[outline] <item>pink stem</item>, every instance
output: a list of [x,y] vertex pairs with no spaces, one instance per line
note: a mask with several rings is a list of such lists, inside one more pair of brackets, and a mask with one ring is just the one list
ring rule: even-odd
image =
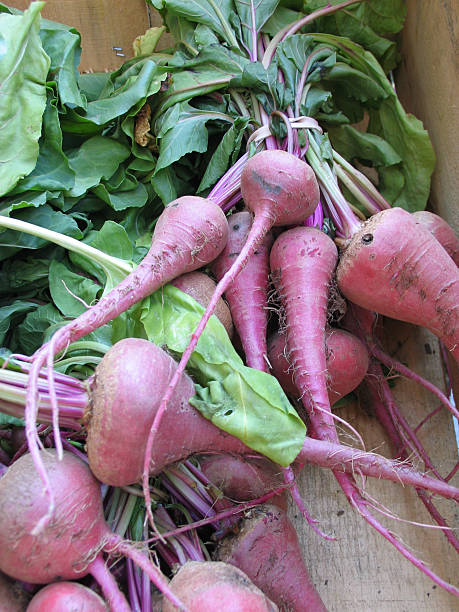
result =
[[381,362],[388,367],[398,372],[407,378],[416,382],[434,394],[450,412],[454,417],[459,418],[459,412],[456,407],[452,405],[448,399],[440,389],[430,382],[414,372],[409,368],[390,356],[382,350],[376,345],[376,344],[372,344],[370,347],[372,354]]
[[[222,520],[233,516],[236,514],[244,512],[249,509],[262,504],[284,491],[288,487],[280,487],[272,491],[265,494],[259,498],[233,506],[225,510],[220,511],[212,517],[208,517],[185,525],[168,532],[161,534],[162,538],[174,537],[184,532],[199,528],[214,522],[217,520]],[[150,543],[156,541],[161,537],[157,535],[147,541]]]
[[173,605],[184,612],[189,612],[189,610],[171,590],[167,579],[142,551],[137,549],[130,543],[123,540],[119,535],[112,534],[105,548],[108,553],[110,549],[114,549],[114,552],[118,552],[129,558],[148,575],[151,581]]
[[427,490],[449,499],[459,502],[459,489],[440,480],[419,472],[410,465],[397,463],[378,454],[366,452],[332,442],[321,440],[315,440],[307,436],[302,448],[295,461],[307,462],[340,472],[351,474],[358,470],[366,476],[382,479]]
[[[404,444],[392,420],[389,415],[385,405],[380,396],[380,386],[381,378],[370,376],[366,380],[368,389],[371,395],[372,402],[372,406],[378,419],[392,443],[398,456],[403,459],[408,459],[407,454],[404,448]],[[443,533],[452,546],[459,552],[459,541],[449,527],[446,521],[433,503],[430,496],[426,492],[421,489],[417,488],[416,492],[429,513],[433,519],[439,526],[444,527]],[[444,479],[446,483],[448,479]]]
[[132,612],[132,611],[124,595],[119,589],[117,584],[112,574],[107,568],[104,559],[100,553],[89,566],[89,571],[98,583],[100,586],[105,598],[109,604],[110,608],[113,612]]
[[289,486],[289,490],[293,500],[300,511],[303,517],[311,528],[319,535],[326,540],[335,541],[337,538],[328,535],[321,531],[316,525],[318,523],[317,519],[313,519],[307,510],[299,492],[298,486],[292,468],[288,467],[282,469],[284,476],[284,480]]
[[442,408],[441,406],[438,406],[419,422],[419,424],[413,429],[414,433],[417,433],[422,426],[426,423],[434,416],[440,412]]

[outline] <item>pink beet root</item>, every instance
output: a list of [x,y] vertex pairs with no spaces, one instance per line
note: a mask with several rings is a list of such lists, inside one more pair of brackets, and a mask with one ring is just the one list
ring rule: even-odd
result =
[[[197,562],[191,561],[182,566],[171,582],[171,588],[184,602],[191,612],[215,612],[219,610],[227,612],[274,612],[278,610],[277,606],[266,597],[250,580],[242,571],[231,565],[220,562]],[[175,612],[176,608],[168,602],[164,601],[162,612]]]
[[[225,454],[213,454],[200,457],[200,469],[211,482],[228,498],[237,502],[248,501],[259,498],[271,491],[283,486],[284,482],[282,472],[279,467],[264,457],[247,457]],[[271,498],[270,503],[277,505],[286,510],[288,501],[283,493]]]
[[285,511],[277,506],[269,504],[265,504],[253,508],[242,522],[239,532],[233,536],[227,536],[220,545],[218,551],[218,559],[236,566],[247,574],[254,584],[276,603],[282,612],[326,612],[325,607],[311,580],[303,559],[300,546],[296,532]]
[[[325,339],[325,345],[327,364],[327,386],[330,403],[332,405],[351,392],[361,383],[367,372],[369,363],[368,351],[363,343],[355,335],[340,329],[327,328]],[[268,344],[268,354],[273,374],[279,381],[284,390],[297,398],[300,394],[293,380],[293,369],[287,357],[286,336],[276,332],[270,338]]]
[[[90,556],[100,551],[108,529],[103,516],[99,484],[90,474],[87,466],[73,455],[66,453],[62,462],[57,462],[55,451],[47,450],[42,457],[52,479],[53,487],[63,493],[62,502],[56,507],[55,518],[39,537],[31,534],[41,515],[47,512],[47,500],[43,493],[29,453],[15,461],[0,481],[0,548],[2,552],[0,559],[0,569],[16,579],[37,584],[44,584],[61,579],[77,579],[87,574]],[[78,530],[78,538],[73,536]]]
[[[147,340],[130,338],[120,341],[110,349],[96,369],[91,386],[91,404],[85,419],[88,423],[87,450],[91,469],[98,479],[114,486],[121,486],[141,481],[144,456],[149,431],[162,397],[177,367],[176,362],[163,350]],[[240,441],[217,428],[187,402],[195,393],[193,381],[187,375],[183,374],[164,414],[158,435],[152,450],[150,462],[150,472],[156,474],[168,465],[188,456],[209,448],[209,440],[213,439],[217,445],[222,445],[235,452],[243,452],[247,449]]]
[[[267,307],[267,302],[269,267],[269,250],[273,241],[272,234],[268,233],[248,260],[244,268],[233,281],[225,292],[225,297],[229,305],[235,327],[239,335],[246,358],[246,364],[250,367],[264,371],[268,371],[266,359],[267,351],[266,341],[268,312]],[[252,225],[253,217],[247,210],[231,215],[228,220],[229,231],[227,244],[222,252],[212,265],[212,270],[218,282],[230,268],[242,249],[246,241]]]
[[392,318],[426,327],[442,341],[459,363],[459,269],[445,250],[427,229],[423,228],[410,213],[398,208],[381,211],[369,219],[346,245],[337,269],[337,281],[340,290],[346,298],[359,306]]
[[101,598],[92,590],[77,582],[68,582],[64,581],[50,584],[46,586],[37,593],[30,602],[26,612],[108,612],[109,608]]
[[241,191],[242,197],[248,208],[255,214],[265,214],[271,219],[274,226],[296,225],[302,222],[314,212],[319,200],[319,190],[317,180],[311,167],[303,161],[291,154],[280,150],[267,150],[259,153],[250,158],[243,170],[241,177]]

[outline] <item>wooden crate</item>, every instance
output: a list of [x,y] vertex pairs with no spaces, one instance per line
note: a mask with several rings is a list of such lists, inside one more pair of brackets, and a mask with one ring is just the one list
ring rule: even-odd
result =
[[[308,528],[293,506],[289,510],[302,540],[305,558],[314,582],[330,612],[434,612],[459,610],[458,601],[435,585],[395,551],[387,542],[364,523],[349,506],[330,472],[307,466],[300,478],[301,491],[311,514],[320,520],[322,530],[337,536],[336,543],[323,540]],[[407,0],[408,16],[403,36],[403,63],[397,75],[398,92],[406,108],[424,121],[435,146],[438,162],[433,180],[431,204],[459,233],[458,168],[459,83],[457,76],[458,11],[455,0],[433,1]],[[83,49],[80,70],[113,70],[132,54],[132,40],[150,26],[159,23],[158,16],[140,0],[121,2],[117,0],[48,0],[43,12],[45,17],[74,26],[81,32]],[[407,324],[390,323],[387,349],[415,370],[441,387],[446,383],[440,363],[438,341],[430,334]],[[457,584],[459,565],[455,554],[438,531],[425,529],[381,517],[382,522],[392,530],[444,579]],[[369,481],[366,490],[402,519],[430,523],[429,517],[413,491],[394,484]],[[447,473],[457,460],[457,450],[451,418],[443,411],[422,432],[442,473]],[[340,414],[360,431],[368,448],[390,456],[390,445],[366,405],[348,405]],[[410,423],[416,423],[436,405],[431,396],[407,381],[398,381],[395,389],[396,397],[405,407]],[[439,501],[439,505],[452,524],[459,528],[458,516],[451,503]],[[14,6],[25,9],[29,1],[9,1]]]

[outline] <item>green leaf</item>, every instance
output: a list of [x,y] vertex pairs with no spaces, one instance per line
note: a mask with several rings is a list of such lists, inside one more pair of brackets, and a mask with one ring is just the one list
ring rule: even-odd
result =
[[[197,344],[189,363],[189,367],[198,383],[196,396],[190,402],[217,426],[240,439],[252,449],[262,453],[278,464],[287,466],[297,457],[305,438],[305,426],[290,404],[276,379],[268,374],[245,366],[233,347],[223,326],[216,317],[212,316]],[[177,355],[181,355],[187,347],[190,338],[201,318],[204,310],[194,299],[168,284],[142,303],[140,318],[149,339],[159,346],[164,346]]]
[[106,81],[105,85],[98,98],[91,101],[87,104],[86,112],[76,112],[71,110],[61,119],[62,130],[78,134],[93,134],[99,132],[101,127],[134,109],[139,110],[149,96],[157,93],[166,77],[166,72],[155,64],[151,59],[145,58],[140,59],[135,58],[129,62],[126,62],[119,70],[112,73]]
[[92,189],[92,192],[112,207],[115,211],[120,211],[130,207],[142,207],[146,204],[148,197],[148,193],[145,186],[141,183],[137,183],[133,190],[126,191],[120,190],[110,191],[105,184],[100,184]]
[[[366,110],[369,116],[367,132],[375,135],[387,141],[402,161],[396,166],[387,167],[381,165],[378,169],[382,194],[392,206],[399,206],[411,211],[420,210],[425,208],[430,190],[430,179],[435,163],[435,155],[428,135],[420,121],[405,112],[390,82],[385,75],[383,70],[372,54],[348,39],[325,34],[313,34],[312,37],[318,42],[335,47],[340,56],[354,69],[373,81],[384,93],[384,99],[370,99],[367,104],[363,99],[361,108]],[[335,101],[339,108],[338,96],[333,92]],[[346,114],[350,116],[351,109],[346,109]],[[350,81],[346,87],[352,87]]]
[[[113,221],[107,220],[99,231],[91,231],[83,242],[110,256],[127,262],[132,264],[133,250],[133,246],[125,229]],[[103,267],[93,259],[74,252],[70,252],[69,257],[73,264],[78,266],[87,273],[96,278],[104,287],[103,296],[117,285],[127,276],[127,272],[124,272],[115,266],[111,266],[106,263]]]
[[83,142],[80,148],[69,153],[68,154],[69,163],[76,176],[75,185],[65,194],[69,197],[78,197],[84,194],[89,189],[98,185],[102,179],[108,179],[115,173],[120,163],[129,157],[130,153],[129,149],[123,144],[113,139],[103,136],[95,136]]
[[16,323],[17,319],[34,309],[37,308],[37,303],[19,300],[15,300],[12,304],[0,307],[0,344],[4,342],[7,334],[12,324]]
[[166,26],[159,27],[152,27],[146,30],[146,32],[142,35],[137,36],[133,43],[133,47],[135,56],[140,56],[149,55],[153,54],[158,43],[162,35],[166,30]]
[[[21,220],[46,228],[51,228],[55,231],[68,236],[78,239],[82,239],[82,233],[74,219],[69,215],[54,210],[46,204],[37,208],[27,208],[16,212],[15,217]],[[48,242],[38,237],[25,233],[12,230],[7,230],[0,233],[0,261],[12,255],[18,251],[25,248],[30,249],[38,249],[48,244]]]
[[[327,33],[350,38],[356,43],[364,47],[376,56],[386,73],[395,67],[399,59],[399,54],[392,35],[402,30],[406,14],[406,2],[402,0],[371,0],[371,2],[361,2],[315,21],[306,29],[310,31]],[[308,0],[305,4],[308,12],[329,4],[328,0],[321,0],[314,2]],[[340,0],[333,0],[330,4],[337,4]]]
[[230,19],[233,8],[232,4],[232,0],[163,0],[162,5],[169,12],[178,16],[183,17],[189,21],[206,25],[210,27],[215,32],[231,47],[238,48],[238,44],[232,27],[230,24]]
[[167,13],[164,19],[169,31],[173,37],[176,47],[178,48],[182,46],[193,55],[197,55],[198,51],[196,47],[196,42],[194,36],[195,26],[186,19],[171,13]]
[[5,414],[1,412],[0,413],[0,429],[3,429],[10,426],[15,426],[20,427],[25,425],[25,423],[24,419],[22,419]]
[[111,256],[130,262],[133,256],[133,248],[132,243],[125,229],[119,224],[109,220],[104,223],[100,231],[93,233],[87,241],[92,246]]
[[167,68],[171,75],[167,83],[167,88],[157,96],[157,105],[155,109],[155,116],[157,117],[170,107],[179,102],[188,100],[226,87],[230,80],[241,73],[244,66],[250,64],[249,60],[219,45],[210,45],[199,50],[199,54],[191,59],[180,52],[176,53],[168,63]]
[[197,190],[197,193],[201,193],[212,187],[228,168],[230,162],[234,163],[240,148],[244,133],[250,121],[250,117],[239,117],[224,135],[212,156]]
[[49,260],[28,257],[24,258],[11,258],[5,261],[0,270],[0,296],[8,296],[10,297],[14,294],[20,294],[24,297],[30,297],[34,296],[39,292],[48,287],[48,280]]
[[29,190],[37,191],[68,190],[74,186],[75,180],[75,172],[70,168],[68,160],[62,149],[62,135],[56,103],[48,90],[48,99],[43,118],[43,128],[39,143],[39,155],[34,169],[30,174],[19,182],[11,193],[14,194],[23,193]]
[[51,61],[49,79],[56,80],[60,104],[68,106],[85,108],[87,103],[84,95],[80,90],[78,84],[78,67],[81,55],[81,36],[75,29],[63,24],[43,19],[40,28],[40,36],[43,46]]
[[89,306],[93,303],[97,296],[101,291],[101,286],[90,279],[70,271],[63,263],[54,260],[51,262],[49,270],[49,287],[52,299],[55,305],[65,317],[75,318],[87,311]]
[[98,99],[106,86],[111,74],[107,72],[103,72],[101,73],[82,73],[78,75],[78,87],[88,101],[92,101]]
[[16,347],[15,351],[30,355],[34,353],[43,343],[49,330],[58,324],[63,322],[63,317],[55,307],[50,303],[39,306],[27,315],[22,323],[16,328],[12,345]]
[[279,4],[279,0],[263,0],[262,2],[254,0],[234,0],[235,7],[240,19],[242,38],[246,48],[253,59],[257,58],[257,43],[258,35],[264,25],[271,17]]
[[0,195],[6,194],[18,181],[32,171],[36,163],[39,151],[38,142],[41,133],[42,119],[46,103],[46,79],[50,62],[49,58],[44,51],[39,36],[40,12],[45,3],[34,1],[22,16],[0,13],[0,81],[1,85],[0,108]]
[[199,24],[194,31],[194,41],[198,47],[205,47],[209,45],[218,45],[218,38],[211,28],[207,26]]
[[[336,16],[343,13],[351,17],[355,21],[360,21],[362,27],[367,25],[379,34],[397,33],[402,29],[406,14],[406,2],[403,0],[371,0],[371,2],[362,2],[355,5],[347,7],[344,11],[339,11],[332,15],[322,18],[313,24],[315,31],[327,32],[335,34],[335,32],[330,32],[330,28],[337,27],[332,24],[336,20]],[[342,2],[342,0],[304,0],[304,12],[309,13],[329,5],[336,5]],[[341,35],[351,38],[352,34],[356,35],[357,28],[354,23],[348,30],[338,32]],[[361,41],[355,40],[360,44]]]
[[12,211],[28,208],[37,208],[44,205],[48,202],[52,202],[56,207],[60,208],[63,203],[63,197],[61,192],[41,191],[28,191],[2,199],[1,203],[0,214],[6,216],[10,215]]
[[[285,87],[278,80],[278,68],[276,62],[271,62],[267,69],[264,68],[261,62],[252,62],[244,65],[242,74],[237,75],[230,81],[229,86],[235,88],[242,88],[250,90],[257,94],[261,92],[267,94],[268,103],[273,109],[277,107],[284,108],[291,102],[291,99],[285,99]],[[265,110],[272,110],[267,108],[264,102]]]
[[377,135],[360,131],[347,125],[336,128],[329,128],[328,133],[333,146],[337,152],[347,159],[357,158],[361,162],[371,166],[390,166],[398,163],[402,161],[400,156],[387,141]]
[[289,7],[282,6],[278,6],[274,13],[262,28],[262,32],[268,34],[272,37],[276,35],[281,30],[288,25],[292,24],[304,16],[302,13]]
[[374,104],[382,100],[387,97],[387,91],[374,79],[372,75],[368,75],[361,71],[341,62],[338,62],[323,76],[318,75],[317,80],[324,81],[338,88],[341,96],[349,97],[363,102],[370,101]]
[[176,178],[173,166],[168,166],[155,173],[151,180],[152,187],[161,200],[165,205],[177,198]]
[[[413,116],[405,112],[393,89],[390,98],[381,105],[376,121],[379,125],[377,131],[384,139],[388,141],[403,161],[397,166],[404,179],[404,188],[398,197],[392,197],[389,201],[393,207],[399,206],[411,212],[424,209],[426,205],[430,190],[430,179],[435,166],[435,154],[428,133],[423,127],[422,122]],[[387,199],[390,193],[388,179],[388,173],[386,173],[382,190],[382,195]],[[373,129],[373,118],[375,114],[370,111],[370,119],[369,130]]]
[[208,145],[208,133],[206,125],[209,120],[220,120],[232,122],[231,118],[220,113],[197,110],[185,102],[176,105],[167,111],[163,117],[158,135],[160,142],[160,151],[156,167],[155,173],[169,166],[187,154],[194,151],[201,153],[206,152]]

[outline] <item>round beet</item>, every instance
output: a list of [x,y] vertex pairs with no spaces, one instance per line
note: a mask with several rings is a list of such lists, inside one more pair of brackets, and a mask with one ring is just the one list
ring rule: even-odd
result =
[[[327,387],[330,404],[334,405],[337,401],[354,390],[361,383],[367,372],[369,363],[369,356],[365,345],[354,335],[344,330],[328,328],[326,332],[325,343],[327,366]],[[271,336],[268,345],[268,353],[273,375],[278,379],[285,392],[297,397],[300,395],[293,378],[293,368],[288,359],[286,344],[286,335],[276,333]]]
[[146,572],[153,583],[180,608],[182,602],[170,591],[167,580],[142,551],[112,532],[104,519],[100,483],[95,479],[86,463],[71,453],[65,452],[59,461],[55,449],[41,450],[41,460],[49,476],[50,488],[56,503],[51,507],[37,474],[31,454],[26,454],[14,462],[0,481],[0,569],[15,579],[36,584],[47,584],[55,581],[77,579],[89,573],[97,580],[110,607],[117,612],[131,612],[128,604],[107,567],[101,553],[113,551],[130,558]]
[[90,561],[102,549],[108,529],[104,519],[100,493],[100,485],[90,473],[85,463],[70,453],[65,453],[62,462],[56,461],[55,450],[41,451],[41,456],[57,496],[55,509],[49,523],[38,536],[32,534],[40,518],[48,513],[49,499],[44,493],[30,454],[24,455],[12,464],[0,482],[0,569],[18,580],[38,584],[46,584],[53,581],[75,579],[87,574]]
[[108,612],[109,608],[101,598],[92,590],[76,582],[69,582],[65,581],[50,584],[39,591],[30,602],[26,612]]
[[274,226],[293,225],[301,223],[314,212],[319,200],[319,189],[315,173],[307,163],[287,152],[279,150],[265,150],[251,157],[244,168],[241,177],[241,194],[248,208],[256,215],[268,210]]
[[[219,610],[227,612],[275,612],[279,609],[258,589],[242,571],[231,565],[221,562],[196,562],[192,561],[182,566],[171,582],[171,588],[187,606],[190,612],[215,612]],[[176,612],[176,608],[168,602],[164,601],[162,612]]]

